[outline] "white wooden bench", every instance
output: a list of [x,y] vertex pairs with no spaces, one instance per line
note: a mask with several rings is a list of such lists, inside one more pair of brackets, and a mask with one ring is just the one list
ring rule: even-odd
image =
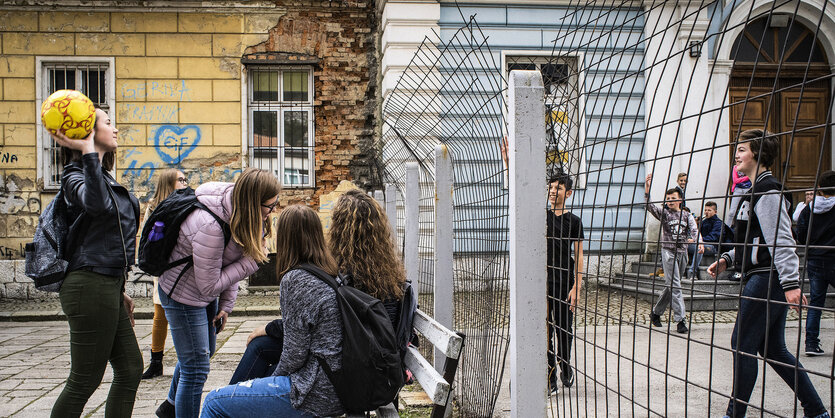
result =
[[[463,346],[465,336],[448,329],[420,310],[417,310],[413,325],[417,332],[423,336],[425,340],[444,356],[443,367],[443,377],[428,360],[423,357],[415,347],[409,346],[405,358],[406,367],[411,371],[413,375],[433,404],[432,418],[440,418],[449,415],[452,386]],[[376,409],[376,417],[400,417],[396,406],[394,402]],[[360,414],[348,414],[347,418],[356,418],[365,416]]]

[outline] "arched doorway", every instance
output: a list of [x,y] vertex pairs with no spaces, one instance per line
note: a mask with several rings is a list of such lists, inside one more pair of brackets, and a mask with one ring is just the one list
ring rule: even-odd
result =
[[[773,167],[775,176],[781,178],[785,175],[785,189],[794,190],[813,187],[818,171],[831,169],[830,130],[826,125],[831,104],[830,69],[826,55],[814,32],[789,15],[778,14],[762,18],[749,23],[733,44],[730,58],[734,60],[729,89],[730,111],[730,139],[733,144],[740,130],[765,128],[774,133],[781,134],[781,165]],[[795,192],[795,201],[802,197],[802,192]]]

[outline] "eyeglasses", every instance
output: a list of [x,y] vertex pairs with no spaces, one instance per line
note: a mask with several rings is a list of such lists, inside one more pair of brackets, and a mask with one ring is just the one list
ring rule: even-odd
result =
[[188,179],[183,177],[179,177],[178,176],[177,181],[185,185],[189,184],[188,183]]
[[272,212],[277,205],[278,203],[278,199],[276,199],[272,204],[268,205],[261,204],[262,207],[265,208],[269,209],[269,212]]

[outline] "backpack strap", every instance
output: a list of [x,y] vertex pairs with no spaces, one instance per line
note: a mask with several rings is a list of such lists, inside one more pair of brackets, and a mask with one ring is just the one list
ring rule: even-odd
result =
[[323,270],[316,266],[308,263],[304,263],[296,266],[294,268],[303,270],[315,276],[327,284],[335,290],[346,284],[339,277],[335,278]]
[[[200,202],[196,200],[194,206],[207,212],[216,220],[221,227],[224,237],[224,250],[231,239],[231,229],[228,223],[223,220],[217,215]],[[186,265],[180,272],[171,289],[167,294],[170,299],[173,292],[182,277],[187,270],[193,267],[193,255],[188,256],[180,259],[169,264],[166,269],[167,270],[185,263]]]
[[221,226],[224,237],[224,249],[231,239],[231,229],[228,223],[222,219],[212,211],[199,201],[198,200],[195,204],[196,207],[205,211],[209,213],[218,223]]

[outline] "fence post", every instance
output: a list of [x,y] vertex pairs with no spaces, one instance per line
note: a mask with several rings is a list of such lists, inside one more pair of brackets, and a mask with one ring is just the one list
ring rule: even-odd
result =
[[[454,329],[453,322],[453,215],[453,179],[452,162],[446,145],[440,144],[435,146],[435,163],[434,242],[434,319],[449,329]],[[439,373],[443,373],[444,356],[441,351],[436,349],[434,364]]]
[[545,228],[546,222],[545,153],[544,90],[541,74],[537,71],[523,71],[515,70],[510,72],[509,87],[509,174],[510,317],[511,417],[518,418],[546,416],[547,395],[546,354],[546,249]]
[[399,247],[397,227],[397,189],[395,185],[391,183],[385,184],[385,211],[387,215],[391,229],[392,239],[395,246]]
[[383,209],[385,210],[385,200],[384,195],[382,190],[374,190],[372,196]]
[[404,200],[405,206],[404,254],[403,255],[407,279],[411,282],[414,289],[419,293],[420,289],[419,281],[420,273],[419,243],[420,233],[420,201],[419,170],[417,162],[406,162],[406,174]]

